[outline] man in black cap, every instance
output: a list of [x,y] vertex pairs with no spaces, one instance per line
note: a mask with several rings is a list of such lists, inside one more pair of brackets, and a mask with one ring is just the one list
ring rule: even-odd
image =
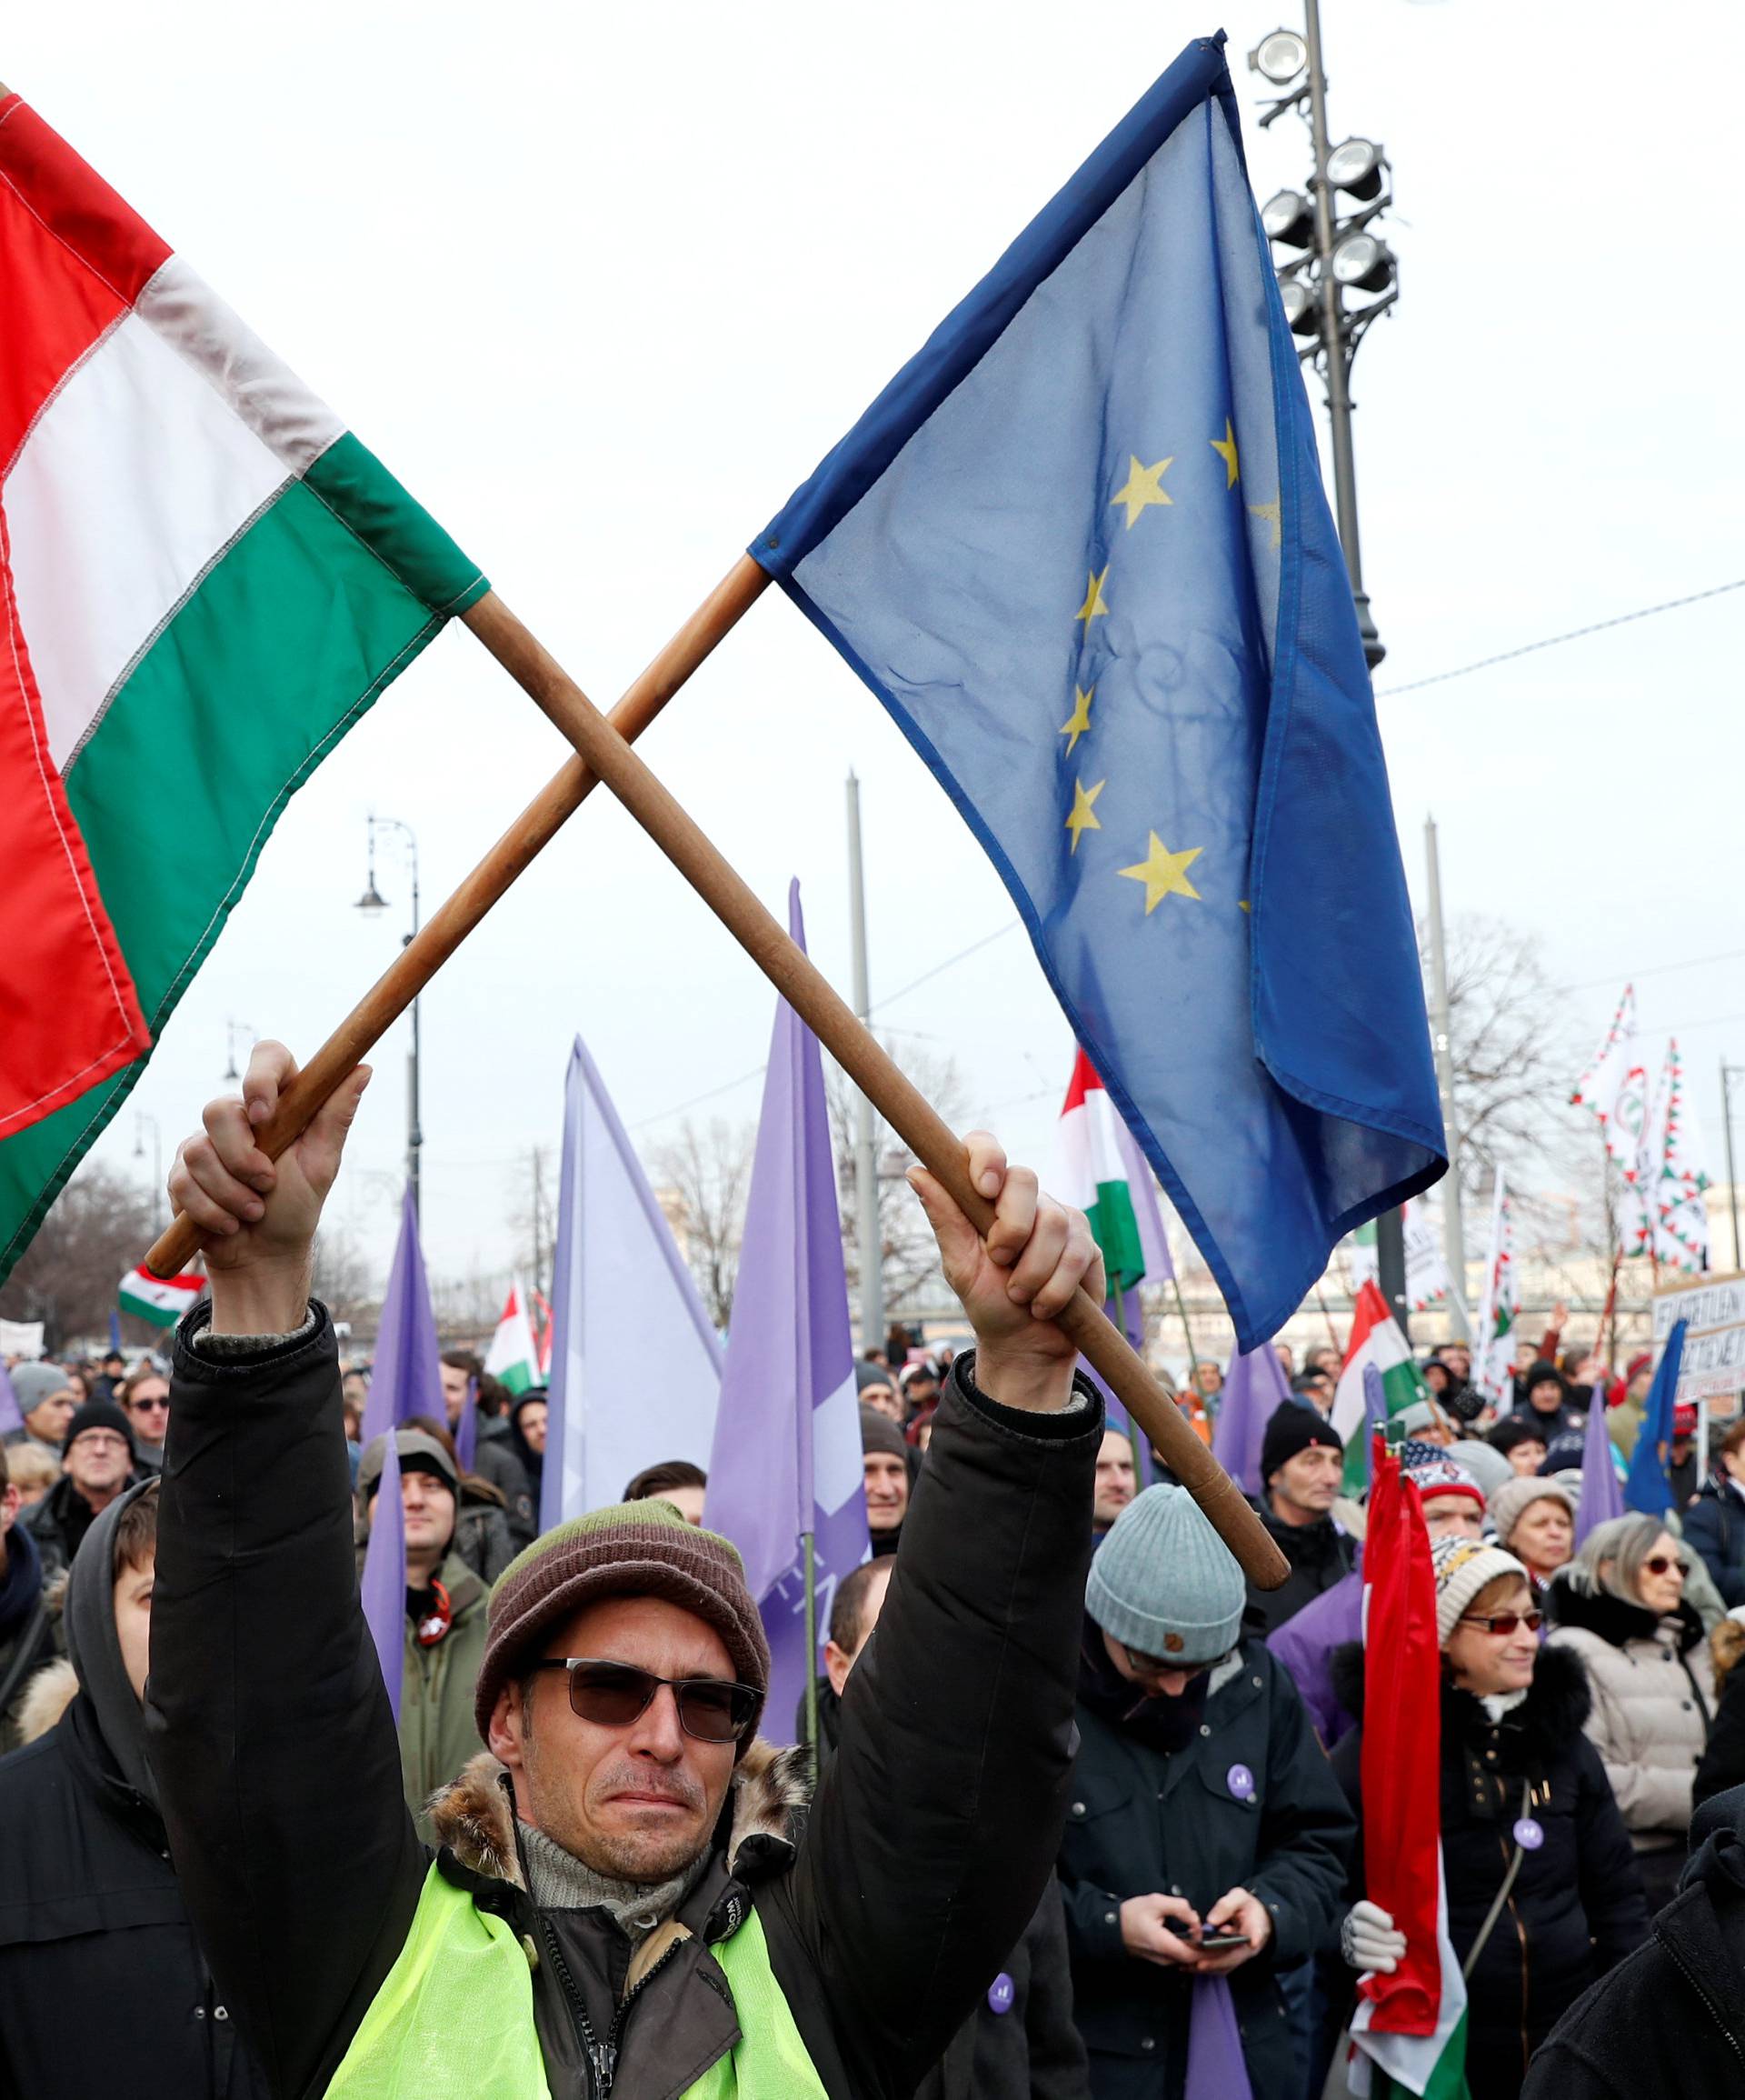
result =
[[1548,1445],[1561,1429],[1583,1430],[1586,1414],[1576,1404],[1570,1383],[1553,1363],[1542,1360],[1532,1365],[1525,1375],[1523,1398],[1513,1413],[1539,1426]]
[[863,1475],[871,1549],[874,1557],[896,1552],[908,1507],[911,1484],[910,1450],[900,1428],[873,1407],[863,1403],[860,1409],[863,1459]]
[[42,1556],[45,1579],[48,1581],[71,1563],[93,1522],[132,1484],[138,1465],[132,1425],[125,1411],[110,1400],[92,1400],[76,1408],[67,1426],[62,1446],[63,1478],[24,1517]]
[[1266,1527],[1291,1563],[1291,1572],[1283,1586],[1270,1592],[1249,1586],[1249,1625],[1268,1635],[1318,1595],[1339,1582],[1355,1563],[1355,1543],[1332,1518],[1331,1509],[1341,1489],[1344,1445],[1338,1432],[1313,1407],[1293,1400],[1280,1406],[1268,1422],[1263,1436],[1261,1463],[1262,1491],[1255,1505]]

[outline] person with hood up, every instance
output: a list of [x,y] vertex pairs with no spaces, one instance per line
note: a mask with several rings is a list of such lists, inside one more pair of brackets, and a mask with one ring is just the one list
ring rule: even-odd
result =
[[[1243,1574],[1190,1496],[1178,1486],[1152,1485],[1123,1511],[1093,1558],[1085,1591],[1078,1701],[1079,1746],[1059,1865],[1072,1963],[1075,2017],[1089,2051],[1095,2100],[1161,2100],[1182,2090],[1196,1976],[1227,1976],[1254,2095],[1289,2095],[1307,2075],[1277,1978],[1307,1960],[1336,1916],[1355,1827],[1291,1677],[1261,1640],[1243,1636]],[[1214,1951],[1202,1941],[1229,1935],[1235,1943]]]
[[22,1417],[22,1426],[7,1432],[5,1441],[10,1445],[27,1442],[59,1461],[67,1426],[80,1401],[69,1375],[56,1364],[29,1361],[14,1365],[9,1376]]
[[909,1506],[912,1481],[909,1446],[902,1429],[873,1407],[863,1403],[859,1408],[863,1457],[863,1479],[871,1550],[875,1558],[897,1552]]
[[1680,1518],[1684,1543],[1701,1557],[1715,1584],[1724,1606],[1730,1609],[1745,1603],[1745,1415],[1729,1422],[1720,1439],[1713,1464],[1713,1474]]
[[112,1401],[88,1401],[75,1410],[67,1425],[62,1447],[63,1477],[25,1517],[42,1555],[45,1579],[50,1579],[69,1565],[93,1522],[134,1481],[137,1460],[131,1424],[123,1410]]
[[1550,1646],[1579,1655],[1592,1686],[1592,1710],[1587,1725],[1631,1836],[1651,1908],[1660,1909],[1673,1895],[1683,1862],[1697,1765],[1706,1745],[1716,1699],[1712,1663],[1700,1616],[1684,1595],[1686,1548],[1654,1518],[1632,1514],[1595,1526],[1576,1558],[1550,1585]]
[[[1628,1835],[1595,1748],[1583,1732],[1590,1705],[1586,1678],[1575,1656],[1541,1646],[1525,1566],[1498,1546],[1448,1537],[1432,1546],[1438,1636],[1443,1660],[1439,1788],[1441,1860],[1449,1936],[1456,1960],[1469,1969],[1465,2074],[1470,2100],[1515,2100],[1535,2048],[1590,1983],[1629,1955],[1647,1935],[1648,1916]],[[1353,1971],[1391,1973],[1406,1946],[1389,1913],[1366,1898],[1361,1852],[1354,1864],[1340,1946]],[[1363,1730],[1360,1725],[1333,1752],[1333,1769],[1361,1819]],[[1362,1715],[1364,1651],[1355,1644],[1338,1658],[1343,1697]]]
[[54,1725],[0,1763],[0,2093],[31,2099],[125,2095],[128,2100],[266,2100],[267,2086],[206,1966],[183,1901],[146,1751],[143,1708],[155,1575],[159,1484],[153,1478],[112,1501],[89,1527],[71,1566],[64,1615],[68,1662],[51,1665],[33,1688],[32,1705],[69,1702]]
[[32,1675],[54,1657],[55,1620],[45,1591],[41,1557],[30,1532],[17,1521],[21,1505],[20,1491],[10,1476],[12,1455],[20,1447],[0,1447],[0,1755],[17,1746],[19,1735],[18,1710]]
[[1281,1587],[1269,1593],[1251,1585],[1248,1604],[1251,1618],[1262,1635],[1270,1635],[1321,1594],[1334,1587],[1351,1570],[1356,1559],[1356,1544],[1330,1514],[1341,1488],[1343,1439],[1313,1406],[1290,1400],[1275,1410],[1263,1431],[1260,1469],[1263,1491],[1253,1505],[1291,1565],[1291,1575]]
[[[408,1426],[395,1432],[404,1528],[406,1604],[399,1736],[404,1798],[409,1810],[419,1816],[433,1794],[456,1777],[479,1747],[474,1716],[474,1693],[486,1646],[487,1590],[479,1577],[454,1550],[459,1486],[454,1460],[442,1443],[423,1430]],[[372,1525],[386,1452],[385,1433],[365,1445],[360,1463],[356,1493],[365,1535]]]
[[1516,1476],[1503,1483],[1490,1496],[1489,1508],[1498,1545],[1525,1564],[1533,1584],[1536,1601],[1542,1605],[1547,1587],[1554,1575],[1569,1562],[1573,1549],[1575,1507],[1570,1490],[1557,1478]]
[[1674,1899],[1653,1917],[1648,1938],[1570,2009],[1534,2059],[1522,2091],[1524,2100],[1681,2100],[1735,2095],[1745,2076],[1745,1785],[1710,1799],[1694,1813],[1690,1833],[1690,1853]]
[[545,1387],[533,1387],[514,1397],[509,1406],[508,1448],[518,1463],[527,1484],[532,1530],[537,1535],[549,1415],[549,1394]]
[[1575,1404],[1570,1381],[1553,1362],[1539,1361],[1531,1365],[1521,1382],[1521,1397],[1514,1411],[1517,1415],[1538,1425],[1548,1445],[1560,1430],[1580,1430],[1585,1426],[1585,1412]]
[[1071,1777],[1074,1668],[1102,1406],[1056,1317],[1081,1285],[1102,1300],[1103,1269],[1086,1218],[1054,1203],[983,1134],[967,1141],[962,1168],[992,1211],[985,1241],[930,1175],[911,1170],[977,1346],[958,1355],[903,1533],[902,1575],[846,1689],[841,1745],[806,1815],[806,1761],[756,1740],[773,1665],[737,1551],[659,1498],[595,1509],[553,1527],[521,1555],[494,1589],[474,1714],[487,1746],[435,1809],[443,1849],[421,1846],[402,1801],[398,1747],[354,1571],[337,1348],[330,1316],[308,1294],[314,1237],[368,1072],[354,1073],[276,1162],[254,1139],[296,1067],[281,1045],[254,1048],[242,1098],[215,1101],[175,1157],[171,1195],[204,1234],[212,1295],[177,1329],[147,1715],[153,1762],[191,1910],[244,2033],[257,2038],[275,2100],[357,2100],[391,2092],[502,2100],[902,2100],[958,2030],[1037,1908],[1056,1854]]

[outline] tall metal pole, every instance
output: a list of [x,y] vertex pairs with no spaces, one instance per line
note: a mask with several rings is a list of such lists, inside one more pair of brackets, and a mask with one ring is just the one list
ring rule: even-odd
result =
[[[421,1225],[421,1166],[422,1135],[420,1092],[421,1001],[415,998],[412,1005],[408,1092],[407,1176],[414,1223]],[[412,927],[402,945],[409,948],[420,929],[420,911],[417,849],[415,837],[407,827],[412,875]]]
[[1304,0],[1314,172],[1311,185],[1314,205],[1321,315],[1321,334],[1324,357],[1338,529],[1350,578],[1367,662],[1372,670],[1385,656],[1361,578],[1350,384],[1351,347],[1346,338],[1341,290],[1331,267],[1336,229],[1333,190],[1327,175],[1330,144],[1318,0]]
[[[882,1293],[882,1237],[880,1225],[876,1121],[872,1105],[864,1093],[856,1094],[856,1213],[863,1352],[882,1346],[885,1334]],[[853,990],[855,1013],[863,1025],[870,1020],[870,993],[858,777],[851,770],[846,785],[851,896]]]
[[1427,817],[1425,830],[1429,926],[1431,957],[1432,995],[1432,1039],[1441,1109],[1449,1152],[1449,1171],[1442,1184],[1444,1260],[1449,1273],[1451,1321],[1456,1335],[1471,1342],[1471,1331],[1464,1297],[1466,1285],[1465,1245],[1460,1168],[1460,1134],[1456,1118],[1451,1016],[1441,903],[1437,828],[1433,817]]
[[1745,1265],[1741,1260],[1740,1225],[1739,1195],[1734,1161],[1733,1131],[1730,1090],[1731,1082],[1745,1067],[1730,1067],[1723,1054],[1720,1067],[1726,1167],[1728,1178],[1735,1271],[1740,1270]]

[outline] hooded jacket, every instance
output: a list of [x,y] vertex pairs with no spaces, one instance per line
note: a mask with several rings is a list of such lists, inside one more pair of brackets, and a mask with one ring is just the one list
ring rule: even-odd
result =
[[[830,2100],[905,2100],[1000,1969],[1038,1905],[1057,1849],[1070,1778],[1076,1654],[1102,1406],[1086,1383],[1072,1412],[1035,1415],[1004,1409],[974,1390],[972,1358],[959,1356],[878,1630],[848,1685],[843,1741],[803,1827],[742,1829],[734,1798],[756,1771],[750,1755],[658,1963],[626,2000],[633,1948],[609,1911],[538,1909],[517,1885],[503,1845],[437,1854],[439,1878],[511,1925],[530,1963],[531,2004],[553,2100],[595,2100],[603,2088],[583,2053],[583,2025],[615,2055],[614,2100],[669,2100],[733,2047],[737,2015],[713,1946],[757,1916],[775,1985]],[[306,1328],[235,1356],[201,1356],[190,1344],[209,1315],[198,1307],[177,1334],[168,1464],[164,1480],[146,1725],[188,1902],[245,2034],[256,2038],[274,2100],[324,2093],[407,1942],[432,1867],[402,1802],[399,1747],[357,1596],[336,1351],[331,1323],[317,1305]]]
[[1552,1579],[1547,1599],[1553,1624],[1547,1648],[1571,1651],[1580,1658],[1592,1689],[1592,1709],[1585,1726],[1600,1754],[1623,1819],[1639,1851],[1682,1848],[1691,1815],[1694,1772],[1705,1747],[1715,1702],[1712,1664],[1698,1615],[1687,1601],[1667,1619],[1603,1591],[1579,1589],[1566,1569]]
[[1681,1529],[1684,1543],[1700,1555],[1715,1584],[1724,1605],[1730,1609],[1745,1602],[1745,1496],[1729,1478],[1710,1481],[1700,1488],[1694,1502],[1681,1515]]
[[53,1657],[55,1651],[55,1615],[51,1610],[40,1553],[33,1535],[22,1523],[15,1522],[0,1540],[5,1557],[0,1571],[0,1755],[19,1745],[19,1710],[32,1675]]
[[110,1573],[115,1524],[144,1483],[112,1504],[93,1524],[71,1572],[65,1611],[66,1641],[82,1687],[51,1731],[0,1763],[0,2093],[31,2096],[126,2094],[130,2100],[265,2100],[265,2088],[203,1959],[180,1895],[145,1755],[141,1706],[125,1675],[115,1630]]
[[[1566,1651],[1541,1649],[1526,1698],[1496,1721],[1475,1696],[1443,1680],[1441,1714],[1441,1833],[1449,1933],[1456,1958],[1464,1965],[1501,1887],[1515,1848],[1513,1827],[1528,1813],[1543,1835],[1541,1845],[1525,1850],[1511,1895],[1482,1950],[1468,1987],[1468,2075],[1475,2100],[1516,2092],[1533,2050],[1582,1991],[1641,1943],[1649,1919],[1630,1841],[1595,1749],[1583,1733],[1591,1700],[1580,1662]],[[1332,1768],[1361,1818],[1361,1724],[1333,1752]],[[1335,1680],[1347,1708],[1363,1713],[1363,1651],[1354,1644],[1335,1658]],[[1365,1894],[1361,1845],[1347,1895],[1353,1902]]]
[[1690,1833],[1694,1849],[1675,1899],[1654,1918],[1648,1940],[1571,2007],[1535,2058],[1523,2088],[1523,2100],[1701,2100],[1737,2094],[1745,2085],[1745,1787],[1717,1797],[1698,1813]]

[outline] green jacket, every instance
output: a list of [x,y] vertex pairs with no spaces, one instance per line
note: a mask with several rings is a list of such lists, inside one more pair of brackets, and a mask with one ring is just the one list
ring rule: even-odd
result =
[[474,1711],[474,1691],[485,1648],[488,1593],[482,1580],[452,1552],[437,1575],[448,1593],[454,1621],[444,1638],[429,1647],[419,1645],[413,1620],[406,1618],[399,1739],[404,1797],[426,1843],[433,1835],[424,1808],[432,1795],[455,1778],[480,1745]]

